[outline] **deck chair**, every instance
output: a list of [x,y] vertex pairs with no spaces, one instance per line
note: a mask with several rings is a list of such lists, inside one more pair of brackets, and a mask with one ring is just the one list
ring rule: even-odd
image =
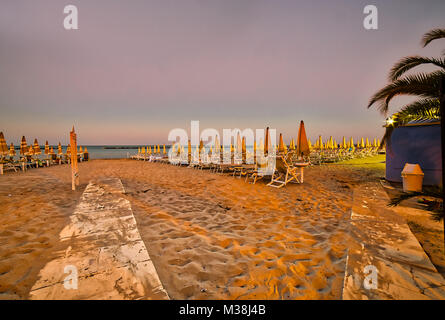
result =
[[254,184],[259,180],[264,179],[262,178],[268,177],[273,175],[273,171],[271,174],[271,172],[267,170],[269,164],[266,160],[265,162],[257,162],[254,169],[246,174],[245,182],[247,182],[250,180],[254,180],[250,183]]
[[294,183],[302,183],[303,181],[302,168],[307,164],[302,164],[298,166],[290,164],[286,160],[285,156],[279,156],[276,158],[275,169],[271,180],[267,185],[271,187],[281,188],[291,182]]

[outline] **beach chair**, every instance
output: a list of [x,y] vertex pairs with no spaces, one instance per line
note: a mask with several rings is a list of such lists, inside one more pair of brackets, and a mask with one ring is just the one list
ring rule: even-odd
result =
[[268,161],[267,160],[263,162],[258,161],[255,165],[255,168],[246,174],[245,182],[252,180],[251,184],[255,184],[257,181],[262,179],[266,177],[271,177],[273,174],[273,170],[271,171],[267,169],[269,165]]
[[275,164],[275,169],[270,182],[267,185],[271,187],[281,188],[291,182],[294,183],[303,183],[303,173],[304,167],[310,164],[308,163],[292,164],[287,162],[286,158],[283,156],[277,156]]

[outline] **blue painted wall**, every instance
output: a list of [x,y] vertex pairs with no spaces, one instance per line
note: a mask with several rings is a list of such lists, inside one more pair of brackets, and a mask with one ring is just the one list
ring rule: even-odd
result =
[[386,148],[386,179],[390,181],[402,182],[401,173],[405,163],[419,164],[425,174],[423,184],[426,185],[442,185],[441,154],[440,125],[422,125],[420,126],[413,126],[399,127],[394,130],[391,136],[390,141]]

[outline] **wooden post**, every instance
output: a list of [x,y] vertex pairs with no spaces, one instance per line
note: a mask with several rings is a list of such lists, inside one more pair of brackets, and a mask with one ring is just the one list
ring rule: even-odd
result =
[[77,154],[77,136],[74,129],[74,125],[73,128],[71,132],[70,133],[70,139],[71,157],[71,161],[72,181],[72,190],[76,190],[76,186],[79,185],[79,175],[78,171]]

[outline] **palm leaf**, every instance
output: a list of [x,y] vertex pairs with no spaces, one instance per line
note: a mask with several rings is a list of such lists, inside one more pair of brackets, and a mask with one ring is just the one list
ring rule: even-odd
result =
[[414,75],[410,75],[392,82],[380,90],[371,98],[367,107],[369,108],[378,102],[378,109],[384,114],[386,114],[389,108],[389,103],[395,96],[402,95],[416,95],[423,98],[438,98],[439,94],[440,82],[441,77],[445,75],[445,71],[440,70],[429,73],[421,73]]
[[402,59],[394,65],[390,72],[388,77],[390,81],[394,81],[398,79],[405,73],[413,68],[423,64],[432,64],[441,68],[445,70],[445,59],[441,58],[438,59],[434,58],[429,58],[418,56],[410,56]]
[[434,40],[442,38],[445,38],[445,29],[441,29],[437,28],[439,29],[434,29],[425,34],[422,39],[422,43],[423,47],[427,46],[428,44]]

